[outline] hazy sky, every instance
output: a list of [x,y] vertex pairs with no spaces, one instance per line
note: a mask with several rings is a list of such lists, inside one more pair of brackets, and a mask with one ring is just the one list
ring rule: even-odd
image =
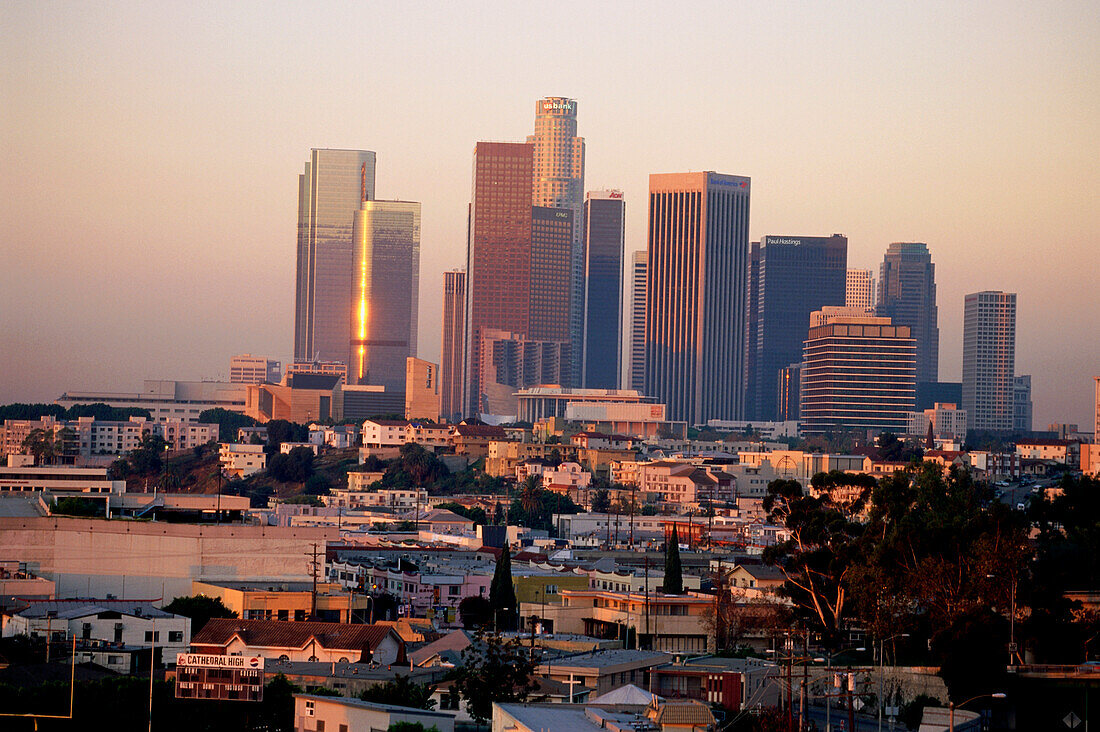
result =
[[753,177],[751,234],[847,234],[850,266],[877,268],[890,241],[927,241],[937,268],[942,380],[960,380],[963,295],[983,289],[1018,291],[1017,372],[1034,375],[1035,426],[1056,420],[1092,424],[1092,377],[1100,374],[1100,205],[1100,16],[1094,2],[893,2],[537,3],[187,3],[2,2],[0,14],[0,402],[55,399],[64,389],[137,390],[143,378],[226,377],[229,356],[246,351],[288,361],[292,346],[298,176],[312,146],[376,150],[378,196],[423,202],[420,356],[438,358],[442,271],[463,265],[473,143],[479,140],[523,140],[532,129],[535,99],[552,94],[578,99],[579,128],[587,143],[586,188],[618,187],[627,192],[627,251],[644,248],[648,173],[711,170]]

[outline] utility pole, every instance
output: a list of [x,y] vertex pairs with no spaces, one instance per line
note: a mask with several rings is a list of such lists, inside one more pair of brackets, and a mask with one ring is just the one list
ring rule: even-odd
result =
[[311,560],[310,564],[312,580],[310,620],[316,620],[317,600],[317,585],[318,581],[317,577],[318,567],[318,545],[315,541],[312,545]]
[[635,495],[636,485],[632,483],[631,486],[630,511],[629,541],[632,552],[634,545],[634,526],[635,504]]
[[649,558],[647,553],[644,560],[645,572],[645,630],[647,637],[650,637],[650,649],[652,649],[653,644],[650,632],[649,593]]

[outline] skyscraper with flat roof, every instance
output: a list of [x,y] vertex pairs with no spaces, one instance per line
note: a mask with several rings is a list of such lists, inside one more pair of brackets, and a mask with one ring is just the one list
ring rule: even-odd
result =
[[757,306],[755,327],[750,326],[756,336],[754,365],[756,393],[747,397],[754,399],[754,419],[774,422],[778,417],[779,374],[789,365],[801,363],[811,313],[827,306],[844,306],[846,298],[847,252],[847,238],[839,233],[828,237],[812,236],[764,236],[760,243],[756,293]]
[[650,176],[646,335],[646,394],[667,405],[669,419],[701,425],[711,419],[740,419],[743,409],[742,380],[743,375],[746,284],[749,250],[748,238],[750,178],[708,172],[680,174],[655,174]]
[[625,209],[623,192],[615,190],[591,191],[586,194],[583,229],[585,258],[585,281],[584,346],[582,379],[584,388],[618,389],[619,385],[622,342],[622,291]]
[[916,388],[915,374],[916,344],[908,326],[895,326],[885,317],[834,314],[811,319],[818,324],[810,327],[804,344],[799,401],[800,433],[804,435],[823,434],[834,430],[859,429],[905,433],[908,427],[909,414],[914,411]]
[[[533,154],[531,205],[538,207],[568,209],[573,213],[574,230],[571,237],[569,337],[572,354],[580,355],[583,349],[584,309],[584,242],[581,227],[584,184],[585,147],[583,138],[577,136],[577,101],[563,97],[546,97],[536,101],[535,132],[527,138]],[[573,382],[579,382],[581,371],[580,358],[575,358],[570,370],[573,375]]]
[[630,389],[643,393],[645,388],[645,345],[646,323],[646,296],[648,257],[648,251],[635,251],[632,257],[631,290],[631,315],[630,360],[628,379]]
[[467,265],[466,368],[465,414],[472,415],[480,412],[482,382],[480,345],[485,330],[492,329],[527,335],[530,325],[530,291],[532,206],[531,201],[533,146],[527,143],[477,142],[474,154],[473,190],[469,216]]
[[962,407],[967,411],[968,429],[1007,432],[1013,430],[1014,410],[1016,302],[1016,294],[997,291],[984,291],[964,296]]
[[876,311],[881,316],[890,317],[895,325],[908,325],[917,343],[917,382],[922,383],[938,381],[939,336],[935,278],[935,267],[926,243],[891,243],[887,249],[880,269]]
[[440,414],[442,418],[452,423],[460,421],[464,414],[463,395],[465,379],[465,313],[466,273],[462,271],[444,272],[444,285],[441,360],[440,368],[441,398]]
[[353,259],[352,232],[354,218],[362,203],[375,198],[375,152],[351,150],[313,149],[303,174],[299,176],[299,193],[294,362],[333,361],[350,364],[349,335],[351,331]]
[[348,383],[381,385],[392,391],[401,391],[405,388],[406,360],[417,355],[417,336],[421,207],[416,202],[366,200],[355,214],[353,228],[352,319],[349,344],[350,357]]
[[530,324],[526,335],[534,340],[545,341],[569,341],[570,327],[570,304],[571,290],[570,269],[573,228],[573,211],[569,209],[538,207],[533,207],[531,215],[532,222],[529,283],[530,289]]

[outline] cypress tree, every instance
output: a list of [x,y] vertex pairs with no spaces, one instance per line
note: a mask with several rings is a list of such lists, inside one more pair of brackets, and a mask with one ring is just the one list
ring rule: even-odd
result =
[[490,594],[489,601],[498,627],[502,630],[513,630],[513,620],[518,610],[510,566],[510,550],[506,544],[502,549],[501,559],[496,563],[494,575],[490,587]]
[[678,544],[678,535],[676,526],[674,523],[670,539],[666,545],[665,566],[662,590],[665,594],[674,594],[678,595],[683,593],[681,563]]

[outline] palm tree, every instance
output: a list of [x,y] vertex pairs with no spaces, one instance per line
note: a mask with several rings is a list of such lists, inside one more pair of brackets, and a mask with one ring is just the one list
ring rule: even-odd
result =
[[535,476],[532,475],[527,477],[523,486],[519,493],[518,497],[521,505],[525,512],[532,514],[537,513],[542,506],[542,498],[544,491],[538,484]]

